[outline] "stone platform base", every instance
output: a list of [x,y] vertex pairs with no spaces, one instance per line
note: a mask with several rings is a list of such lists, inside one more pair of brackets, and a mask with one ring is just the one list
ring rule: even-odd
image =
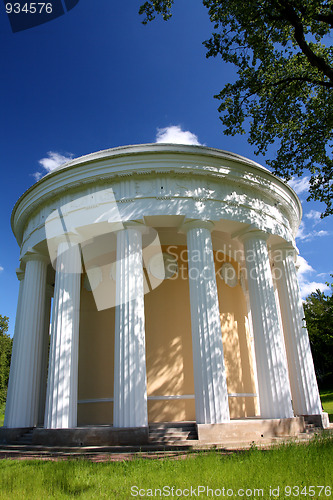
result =
[[148,443],[148,427],[128,428],[115,428],[107,426],[86,427],[71,429],[48,429],[36,428],[33,433],[32,438],[32,443],[51,446],[121,446],[130,444],[133,445],[142,445]]
[[[176,437],[172,440],[167,432],[166,437],[170,439],[162,440],[150,435],[148,427],[134,428],[114,428],[110,426],[89,426],[71,429],[56,429],[30,428],[16,429],[0,428],[0,444],[6,445],[17,444],[23,445],[29,443],[34,446],[59,447],[87,447],[91,446],[108,447],[126,447],[130,446],[145,447],[159,444],[167,446],[172,445],[180,445],[190,447],[210,445],[227,446],[233,443],[253,443],[259,444],[282,438],[293,438],[305,433],[308,424],[318,428],[326,428],[325,415],[315,415],[313,416],[303,416],[285,419],[273,419],[247,418],[219,424],[197,424],[198,439]],[[167,426],[172,427],[174,423],[166,423]]]
[[197,424],[198,438],[200,442],[213,443],[226,443],[232,441],[253,441],[257,443],[264,439],[279,437],[293,437],[305,431],[305,422],[303,417],[293,417],[295,418],[277,419],[260,419],[260,418],[237,420],[226,423],[214,424]]
[[[59,447],[66,446],[70,447],[93,446],[110,446],[143,445],[148,443],[148,427],[132,428],[115,428],[108,426],[91,426],[71,429],[52,429],[36,428],[32,429],[31,442],[32,445],[52,446]],[[7,444],[20,441],[21,436],[30,429],[10,429],[2,428],[0,431],[0,443]]]

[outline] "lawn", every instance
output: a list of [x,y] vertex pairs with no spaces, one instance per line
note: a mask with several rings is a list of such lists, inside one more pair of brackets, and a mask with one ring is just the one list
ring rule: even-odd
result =
[[325,435],[308,444],[290,444],[266,451],[254,448],[248,451],[226,455],[216,452],[190,454],[187,458],[151,460],[146,458],[136,458],[130,461],[95,463],[86,460],[50,461],[20,461],[4,460],[0,462],[0,499],[25,498],[23,499],[74,498],[88,499],[93,498],[123,499],[136,498],[162,497],[184,498],[191,495],[192,486],[192,497],[210,498],[219,496],[233,498],[240,495],[249,498],[281,499],[290,498],[327,498],[331,496],[333,461],[333,437]]
[[1,404],[0,407],[0,426],[3,426],[4,421],[5,405],[6,404]]
[[[188,497],[197,498],[235,497],[274,499],[301,498],[332,498],[333,460],[333,434],[325,433],[308,444],[288,444],[266,451],[254,448],[248,451],[229,454],[224,454],[214,451],[207,453],[192,453],[185,458],[152,460],[138,457],[129,461],[95,463],[81,459],[62,461],[0,460],[0,499],[9,499],[22,498],[26,499],[77,498],[88,499],[92,498],[123,499],[136,498],[163,497],[182,498]],[[320,391],[324,409],[333,417],[333,390]]]
[[325,390],[321,390],[320,392],[323,409],[323,410],[329,414],[330,423],[331,422],[333,422],[333,389],[329,389]]

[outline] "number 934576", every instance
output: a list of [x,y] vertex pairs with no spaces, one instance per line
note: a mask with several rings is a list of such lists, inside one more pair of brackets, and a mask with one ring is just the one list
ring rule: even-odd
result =
[[43,14],[41,13],[52,14],[52,3],[45,3],[37,2],[39,3],[34,2],[21,4],[17,2],[7,2],[5,5],[7,14],[19,14],[23,13],[28,14]]

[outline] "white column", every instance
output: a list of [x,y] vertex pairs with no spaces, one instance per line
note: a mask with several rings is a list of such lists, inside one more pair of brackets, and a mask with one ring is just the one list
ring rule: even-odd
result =
[[226,422],[230,420],[226,379],[218,298],[212,242],[210,233],[213,227],[212,222],[198,221],[184,223],[183,229],[187,232],[188,262],[192,334],[193,358],[195,393],[196,420],[198,424],[210,424]]
[[145,325],[142,250],[142,239],[141,228],[133,225],[117,233],[116,293],[115,332],[114,395],[113,418],[113,427],[140,427],[148,425],[147,404],[146,364],[145,351]]
[[314,367],[307,330],[304,319],[304,312],[302,302],[300,295],[296,271],[294,261],[295,255],[295,251],[291,246],[285,247],[275,248],[274,255],[275,276],[279,297],[289,372],[292,397],[294,410],[297,415],[310,415],[321,414],[322,410]]
[[42,342],[44,319],[45,294],[47,263],[47,258],[36,253],[29,253],[24,258],[26,263],[24,283],[20,307],[21,311],[18,321],[19,332],[17,336],[17,345],[15,351],[16,365],[15,387],[12,398],[10,415],[6,422],[9,427],[35,427],[38,422],[38,406],[39,400]]
[[44,425],[45,406],[46,400],[47,381],[48,361],[50,331],[51,299],[53,295],[54,289],[52,285],[48,284],[46,287],[45,298],[45,310],[44,329],[42,343],[42,353],[41,372],[40,393],[39,400],[38,421],[38,425]]
[[57,252],[56,275],[52,319],[47,391],[44,426],[51,429],[64,428],[74,428],[77,424],[78,361],[79,324],[80,302],[81,265],[81,257],[79,245],[73,242],[66,242],[59,243]]
[[20,281],[16,316],[13,340],[10,371],[7,394],[4,423],[4,427],[13,427],[12,423],[13,421],[13,401],[15,401],[15,395],[17,392],[19,383],[18,380],[18,372],[20,364],[19,361],[19,357],[21,353],[20,347],[20,338],[22,330],[20,330],[19,323],[21,312],[22,297],[23,293],[24,279],[24,271],[17,269],[16,273],[19,280]]
[[274,292],[273,282],[266,241],[269,236],[261,231],[250,231],[241,236],[244,246],[250,302],[252,315],[254,339],[258,379],[258,388],[261,414],[261,418],[288,418],[293,416],[289,381],[286,361]]

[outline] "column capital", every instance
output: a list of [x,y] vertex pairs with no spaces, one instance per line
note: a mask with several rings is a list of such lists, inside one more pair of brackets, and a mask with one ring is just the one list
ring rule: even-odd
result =
[[245,241],[253,238],[262,240],[267,241],[268,237],[269,239],[270,234],[252,225],[249,226],[241,230],[236,232],[231,235],[232,239],[237,238],[244,243]]
[[186,234],[186,233],[192,229],[207,229],[211,232],[213,231],[214,227],[214,223],[211,221],[207,220],[195,219],[196,220],[185,221],[181,227],[180,230]]
[[123,222],[123,230],[128,230],[132,229],[141,232],[141,234],[146,234],[148,230],[148,228],[143,222],[137,221],[127,221]]
[[56,244],[58,248],[61,243],[66,243],[70,246],[73,246],[78,244],[82,242],[82,237],[79,233],[72,231],[70,231],[56,237]]
[[29,262],[30,261],[34,261],[45,262],[47,265],[49,262],[49,258],[46,256],[36,251],[30,250],[20,259],[25,263]]
[[112,229],[112,233],[118,234],[123,231],[128,230],[135,230],[139,232],[143,235],[148,233],[149,229],[143,222],[138,221],[134,221],[128,220],[130,221],[124,221],[114,224],[114,228]]
[[22,281],[23,280],[25,275],[25,271],[20,268],[17,268],[16,270],[16,274],[19,281]]
[[271,247],[270,247],[273,257],[274,260],[282,260],[278,258],[281,256],[283,258],[288,257],[286,256],[291,256],[296,260],[298,253],[298,249],[291,243],[293,242],[283,242],[285,243],[278,244]]

